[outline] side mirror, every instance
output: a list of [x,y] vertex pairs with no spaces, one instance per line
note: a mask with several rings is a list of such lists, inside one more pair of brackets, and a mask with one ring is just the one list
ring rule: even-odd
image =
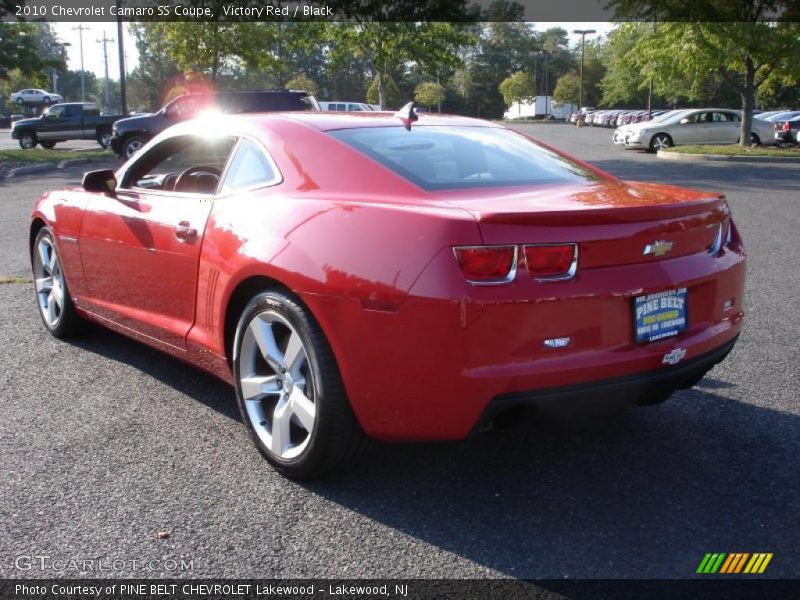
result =
[[83,189],[89,192],[103,193],[110,196],[115,196],[117,182],[114,171],[107,169],[105,170],[98,170],[85,173],[82,182]]
[[680,124],[683,125],[685,125],[689,123],[690,122],[689,118],[685,117],[680,120]]

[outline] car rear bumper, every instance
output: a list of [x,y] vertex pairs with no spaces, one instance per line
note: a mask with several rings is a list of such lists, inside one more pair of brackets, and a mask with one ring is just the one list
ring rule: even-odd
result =
[[[374,438],[389,440],[440,440],[464,438],[472,432],[494,399],[583,384],[591,387],[609,379],[646,376],[666,367],[665,357],[677,349],[682,367],[736,339],[742,327],[745,254],[729,251],[713,259],[705,253],[645,264],[586,269],[572,281],[542,284],[519,279],[514,285],[465,288],[462,277],[452,267],[452,252],[444,252],[430,263],[399,307],[367,308],[370,301],[300,293],[326,333],[337,358],[351,405],[365,431]],[[633,297],[681,287],[688,288],[688,329],[676,336],[648,343],[634,342]],[[547,341],[569,337],[566,347],[551,347]],[[638,398],[639,391],[628,392]]]
[[726,358],[738,340],[738,333],[733,339],[684,363],[647,372],[586,383],[504,394],[494,398],[486,408],[476,427],[479,429],[489,425],[497,415],[514,408],[523,407],[544,414],[570,418],[579,418],[589,416],[600,416],[630,406],[652,404],[664,399],[674,391],[694,385],[711,369]]

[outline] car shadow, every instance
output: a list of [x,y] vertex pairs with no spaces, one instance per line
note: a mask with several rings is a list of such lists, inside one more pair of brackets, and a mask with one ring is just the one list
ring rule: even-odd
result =
[[70,344],[111,360],[129,365],[172,388],[198,401],[228,418],[239,421],[240,417],[236,403],[233,388],[217,378],[145,345],[93,323],[87,323],[83,335],[70,339]]
[[[796,543],[800,511],[800,455],[797,451],[800,417],[743,402],[732,397],[742,392],[735,384],[715,378],[712,373],[693,389],[679,392],[662,405],[630,410],[611,420],[570,428],[548,422],[522,421],[514,429],[488,432],[460,442],[400,444],[372,443],[355,467],[327,480],[298,483],[312,493],[445,552],[461,556],[497,574],[522,578],[620,578],[691,577],[706,552],[775,552],[767,576],[794,577],[800,555]],[[77,347],[132,366],[233,420],[240,420],[232,389],[224,383],[145,346],[95,325],[89,333],[73,341]]]

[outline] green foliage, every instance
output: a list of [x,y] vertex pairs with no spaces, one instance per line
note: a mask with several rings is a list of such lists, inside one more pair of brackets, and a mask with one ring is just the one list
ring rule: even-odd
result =
[[444,100],[445,96],[444,87],[438,83],[432,82],[419,83],[415,90],[415,98],[416,102],[429,108],[437,106]]
[[499,89],[505,101],[506,105],[511,105],[514,101],[519,102],[524,99],[532,98],[535,95],[530,75],[522,71],[517,71],[512,75],[503,80],[499,85]]
[[65,56],[64,47],[48,23],[37,22],[33,23],[0,23],[0,100],[7,101],[11,93],[27,87],[39,87],[52,91],[52,75],[65,69]]
[[304,90],[316,96],[319,92],[317,85],[305,74],[302,73],[295,76],[286,83],[286,88],[291,89]]
[[[655,34],[641,37],[628,54],[632,65],[639,68],[645,77],[652,77],[660,93],[667,95],[676,89],[688,89],[691,96],[697,96],[705,83],[719,79],[729,88],[739,93],[743,112],[740,144],[745,145],[749,139],[752,111],[758,90],[772,79],[797,82],[800,78],[800,66],[796,58],[800,51],[800,22],[776,21],[771,15],[795,4],[790,0],[709,0],[703,3],[674,0],[663,2],[652,0],[612,0],[611,5],[620,17],[645,17],[658,21]],[[696,19],[690,23],[669,22],[686,19]]]
[[571,71],[559,78],[553,92],[553,97],[555,101],[561,104],[570,103],[577,104],[579,100],[580,90],[580,78],[578,73]]
[[[386,76],[384,83],[386,103],[382,108],[387,109],[390,107],[398,107],[404,102],[400,95],[400,91],[394,80],[391,76]],[[379,86],[378,75],[372,81],[366,92],[366,99],[368,104],[379,104],[380,99],[379,92]]]

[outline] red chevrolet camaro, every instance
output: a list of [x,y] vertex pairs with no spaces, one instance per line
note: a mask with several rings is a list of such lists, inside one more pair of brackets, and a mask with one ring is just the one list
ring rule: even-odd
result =
[[366,436],[384,440],[450,440],[462,438],[516,407],[570,415],[602,415],[629,406],[661,402],[677,389],[692,386],[731,350],[742,326],[745,251],[725,200],[717,193],[621,181],[563,153],[491,122],[455,117],[407,113],[300,113],[214,117],[178,124],[158,136],[118,170],[86,173],[82,188],[45,193],[33,209],[29,238],[37,299],[44,325],[58,338],[73,333],[84,320],[93,320],[214,374],[235,386],[242,417],[260,451],[281,473],[298,477],[319,476],[348,462]]

